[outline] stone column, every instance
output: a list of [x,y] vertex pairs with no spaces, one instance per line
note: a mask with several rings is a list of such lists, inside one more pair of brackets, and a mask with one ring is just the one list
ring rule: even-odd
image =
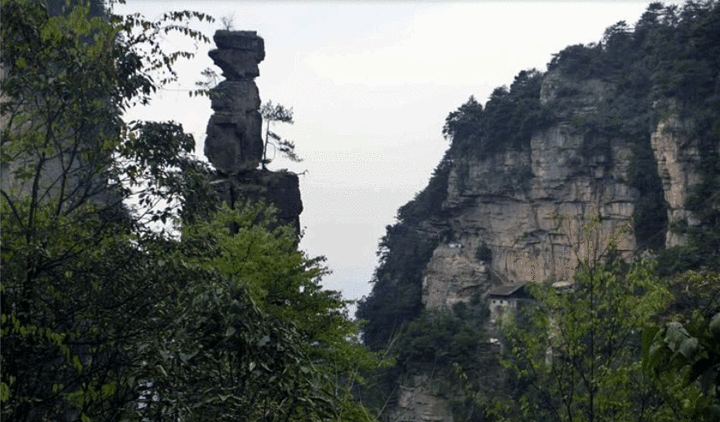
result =
[[222,68],[222,74],[226,79],[211,90],[211,106],[214,111],[207,126],[207,137],[204,150],[205,155],[217,170],[224,175],[236,175],[244,171],[253,170],[257,168],[262,158],[263,147],[262,132],[262,121],[259,109],[261,104],[257,87],[253,79],[259,75],[258,65],[264,58],[264,40],[253,31],[236,31],[218,30],[213,37],[218,48],[208,53],[218,67]]
[[211,106],[214,112],[208,123],[204,154],[219,173],[215,184],[222,200],[231,206],[246,201],[264,201],[277,207],[279,224],[292,224],[296,231],[300,231],[299,216],[303,209],[300,193],[298,175],[285,171],[274,172],[258,168],[263,156],[262,119],[259,111],[261,102],[254,78],[259,76],[258,64],[264,59],[264,40],[253,31],[236,31],[218,30],[213,37],[218,48],[208,53],[226,79],[211,90]]

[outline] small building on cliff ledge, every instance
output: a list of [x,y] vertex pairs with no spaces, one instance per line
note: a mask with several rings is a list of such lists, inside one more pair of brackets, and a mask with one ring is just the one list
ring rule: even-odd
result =
[[519,308],[519,304],[523,301],[529,300],[530,296],[526,290],[527,281],[522,283],[502,286],[495,288],[488,293],[487,298],[491,322],[497,324],[510,313],[515,314]]

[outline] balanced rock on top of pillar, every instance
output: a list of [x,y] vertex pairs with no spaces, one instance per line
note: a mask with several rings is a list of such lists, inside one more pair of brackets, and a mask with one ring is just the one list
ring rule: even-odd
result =
[[218,49],[212,50],[208,53],[218,67],[222,69],[223,75],[227,80],[234,81],[246,79],[252,79],[260,75],[258,65],[265,57],[264,44],[264,40],[257,35],[255,31],[240,31],[218,30],[213,37]]

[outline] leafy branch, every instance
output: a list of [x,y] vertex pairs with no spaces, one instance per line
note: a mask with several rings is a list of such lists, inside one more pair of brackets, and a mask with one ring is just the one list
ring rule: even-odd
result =
[[279,104],[273,104],[271,100],[266,103],[260,109],[261,116],[267,123],[266,127],[262,162],[263,168],[273,160],[267,158],[267,153],[268,145],[272,145],[283,155],[288,159],[294,162],[300,162],[304,160],[295,153],[295,145],[293,141],[284,139],[279,135],[271,130],[271,126],[277,122],[284,123],[293,124],[293,112],[292,108],[287,108]]

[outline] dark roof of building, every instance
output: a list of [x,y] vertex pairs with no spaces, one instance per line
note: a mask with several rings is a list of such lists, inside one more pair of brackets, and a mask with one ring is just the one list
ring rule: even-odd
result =
[[500,286],[488,292],[488,296],[505,296],[503,297],[511,296],[516,293],[524,287],[528,282],[522,282],[522,283]]

